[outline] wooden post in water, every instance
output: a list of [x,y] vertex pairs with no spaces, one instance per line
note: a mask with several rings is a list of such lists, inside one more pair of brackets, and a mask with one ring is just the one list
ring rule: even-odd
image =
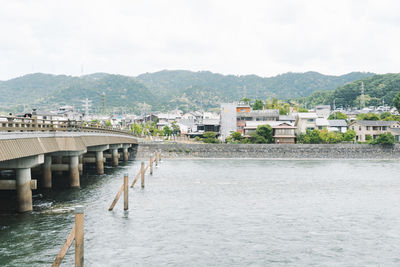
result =
[[144,168],[145,163],[143,162],[141,162],[141,188],[144,188],[145,178],[145,166]]
[[153,160],[152,156],[150,156],[149,165],[150,171],[150,175],[153,175]]
[[127,172],[124,176],[124,210],[128,210],[128,174]]
[[155,166],[158,167],[158,152],[153,153],[155,154]]
[[83,206],[76,206],[75,209],[75,266],[78,267],[83,267],[84,265],[84,210]]

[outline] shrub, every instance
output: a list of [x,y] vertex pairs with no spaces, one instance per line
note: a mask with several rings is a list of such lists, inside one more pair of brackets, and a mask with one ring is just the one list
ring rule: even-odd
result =
[[391,145],[393,145],[395,142],[395,137],[390,133],[382,133],[384,134],[380,134],[374,141],[373,144]]

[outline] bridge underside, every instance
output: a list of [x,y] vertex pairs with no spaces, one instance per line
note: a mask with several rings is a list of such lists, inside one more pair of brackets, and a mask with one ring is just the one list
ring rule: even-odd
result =
[[[95,164],[98,174],[104,174],[104,163],[108,158],[113,167],[117,167],[120,159],[126,161],[135,157],[136,151],[137,139],[127,135],[88,133],[15,133],[13,134],[0,135],[0,170],[11,170],[14,174],[11,180],[4,177],[0,176],[0,190],[16,190],[16,211],[21,212],[32,211],[32,189],[37,189],[37,183],[42,188],[52,188],[52,176],[62,176],[63,172],[68,173],[67,177],[69,186],[73,188],[80,188],[80,175],[82,174],[85,164]],[[31,179],[32,170],[40,174],[39,183]]]

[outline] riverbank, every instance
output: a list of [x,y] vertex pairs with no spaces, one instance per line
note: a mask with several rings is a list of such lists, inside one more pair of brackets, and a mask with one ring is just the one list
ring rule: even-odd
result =
[[136,158],[141,159],[148,158],[154,151],[159,150],[162,152],[164,158],[254,158],[277,159],[400,159],[400,144],[387,146],[383,145],[357,144],[278,144],[197,144],[175,143],[146,143],[140,143],[137,148]]

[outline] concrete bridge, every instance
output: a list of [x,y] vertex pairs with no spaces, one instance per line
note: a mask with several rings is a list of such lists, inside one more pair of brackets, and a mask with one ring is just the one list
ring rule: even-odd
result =
[[[52,188],[52,177],[62,175],[62,172],[66,172],[69,186],[75,188],[80,188],[80,177],[86,164],[95,164],[99,175],[104,173],[104,163],[108,158],[111,164],[116,167],[120,159],[126,161],[136,153],[137,138],[127,132],[110,129],[77,126],[73,127],[69,124],[49,124],[42,128],[39,124],[27,126],[20,122],[16,123],[0,124],[0,146],[0,170],[15,170],[15,179],[5,180],[0,177],[0,190],[16,190],[17,199],[16,208],[18,212],[32,211],[32,189],[43,188]],[[31,179],[31,171],[37,171],[40,175],[39,181]]]

